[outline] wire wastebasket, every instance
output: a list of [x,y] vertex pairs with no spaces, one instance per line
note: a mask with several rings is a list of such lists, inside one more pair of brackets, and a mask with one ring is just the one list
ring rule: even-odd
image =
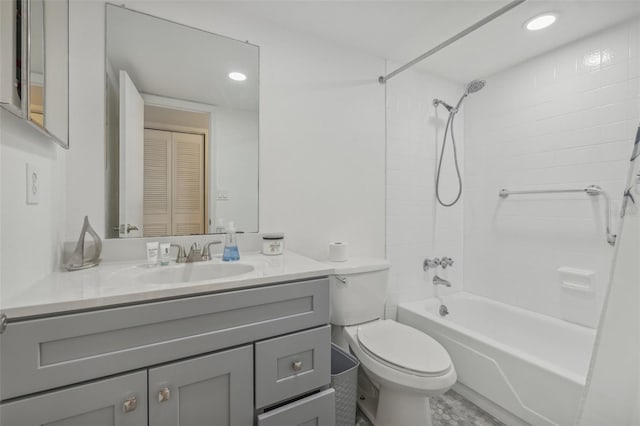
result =
[[336,426],[354,426],[356,415],[357,381],[359,361],[353,356],[342,349],[338,346],[332,343],[331,356],[331,386],[335,391],[335,400]]

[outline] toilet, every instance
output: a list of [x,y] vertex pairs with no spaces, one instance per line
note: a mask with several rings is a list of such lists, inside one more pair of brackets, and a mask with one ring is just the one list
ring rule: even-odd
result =
[[[388,281],[389,262],[381,259],[357,258],[342,262],[330,262],[335,272],[330,276],[332,341],[358,358],[365,375],[359,378],[359,395],[365,395],[365,399],[359,398],[358,405],[376,426],[432,426],[429,398],[446,392],[456,381],[456,373],[449,355],[442,345],[423,332],[390,319],[384,319],[385,298]],[[374,392],[366,391],[368,381],[374,386]]]

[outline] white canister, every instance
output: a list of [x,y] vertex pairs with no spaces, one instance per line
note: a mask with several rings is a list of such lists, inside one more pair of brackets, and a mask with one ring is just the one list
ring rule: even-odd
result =
[[263,246],[262,253],[265,255],[282,255],[284,248],[284,236],[281,234],[272,234],[268,235],[263,235]]

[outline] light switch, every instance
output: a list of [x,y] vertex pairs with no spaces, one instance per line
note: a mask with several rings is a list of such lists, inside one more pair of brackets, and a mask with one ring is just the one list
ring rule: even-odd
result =
[[39,168],[33,164],[27,162],[26,169],[26,182],[27,204],[34,205],[39,204],[40,200],[41,180],[41,176]]

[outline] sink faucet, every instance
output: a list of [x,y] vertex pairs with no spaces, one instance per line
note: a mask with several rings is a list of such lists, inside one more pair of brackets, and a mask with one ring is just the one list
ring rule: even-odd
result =
[[199,246],[197,242],[193,243],[189,252],[187,256],[186,263],[189,263],[202,261],[202,253]]
[[451,283],[447,280],[439,277],[438,275],[434,275],[433,280],[433,285],[443,285],[447,287],[451,287]]
[[211,254],[210,249],[212,245],[221,244],[221,241],[212,241],[206,244],[201,250],[197,242],[192,245],[189,253],[186,258],[186,263],[198,262],[202,261],[206,261],[211,259]]
[[201,250],[197,242],[192,245],[187,256],[185,249],[181,245],[172,243],[170,247],[175,247],[179,250],[176,258],[176,263],[189,263],[203,261],[207,261],[212,258],[211,253],[211,246],[214,245],[221,244],[223,241],[212,241],[205,244]]

